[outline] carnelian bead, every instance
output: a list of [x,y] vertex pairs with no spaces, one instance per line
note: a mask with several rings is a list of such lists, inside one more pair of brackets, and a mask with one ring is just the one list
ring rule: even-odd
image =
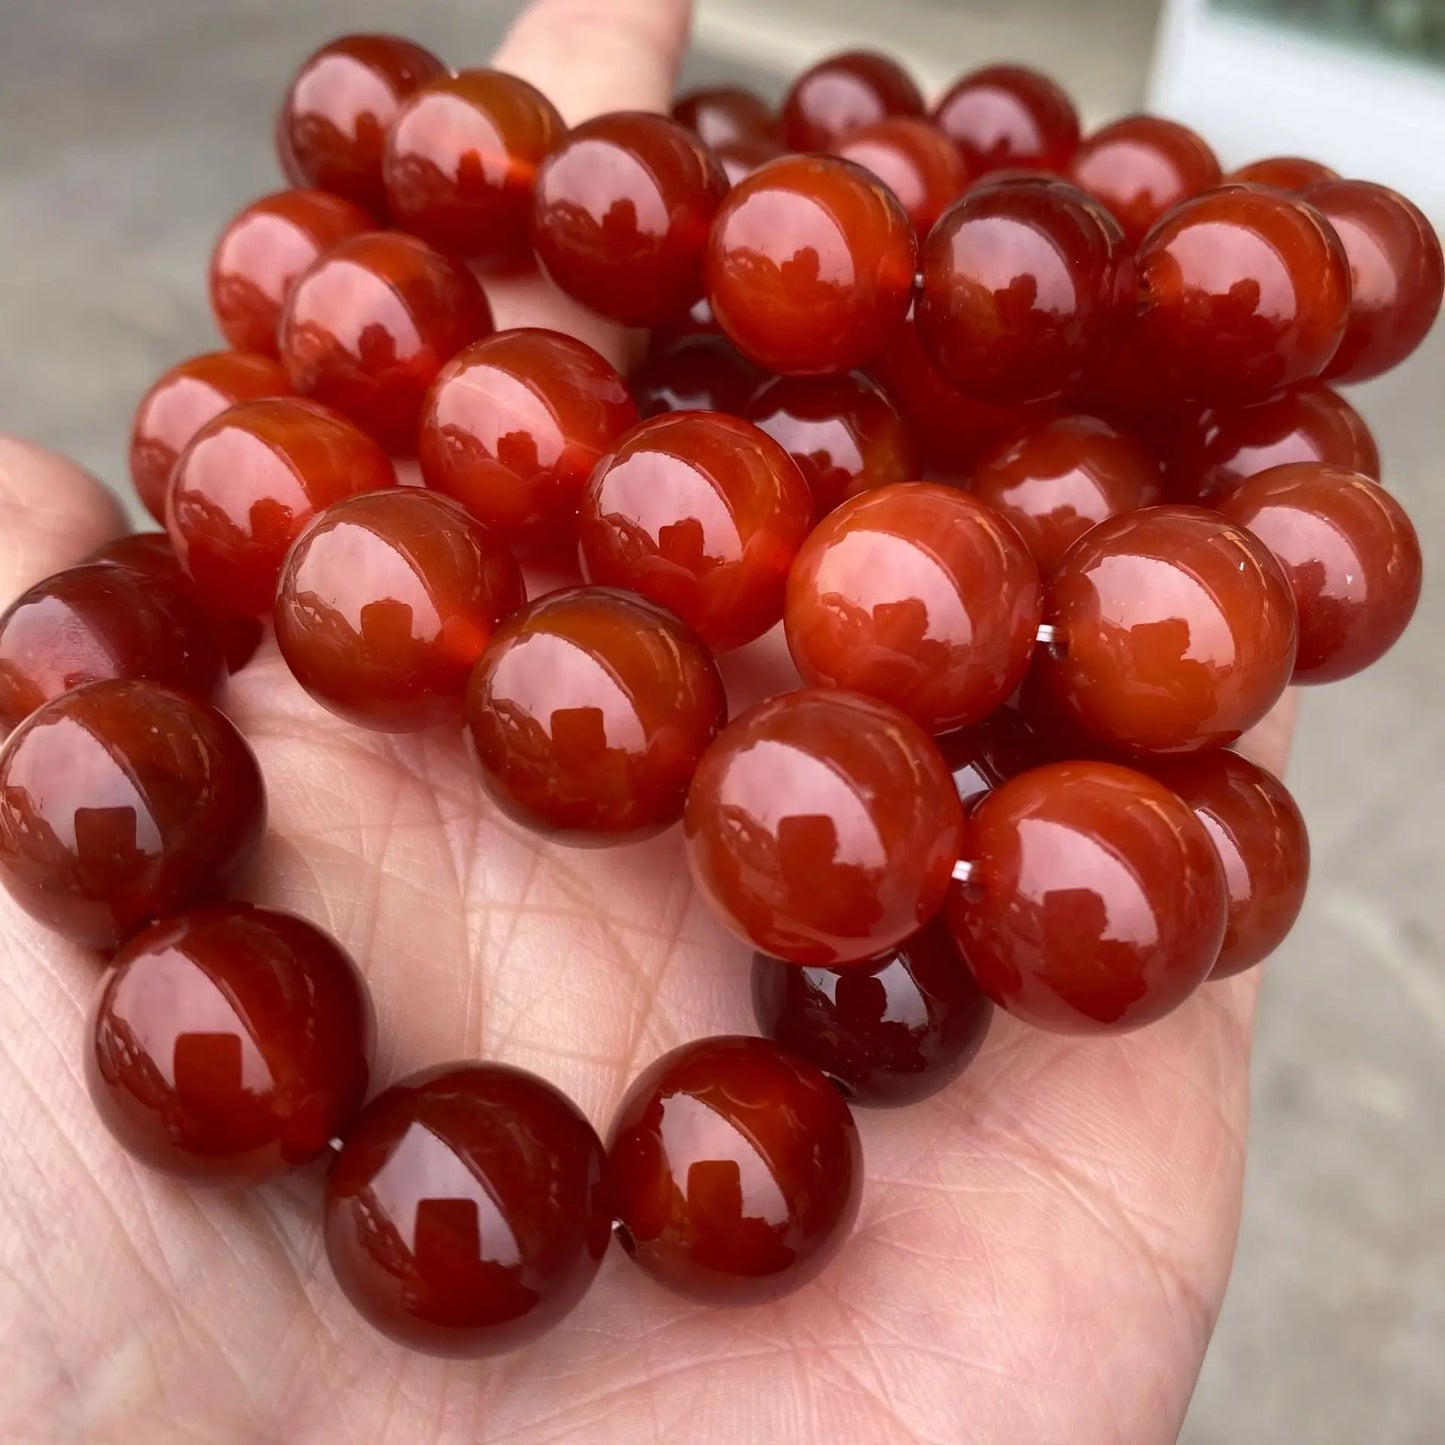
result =
[[1042,575],[1049,574],[1072,543],[1101,521],[1160,501],[1161,469],[1158,460],[1138,441],[1091,416],[1068,415],[1055,418],[997,447],[978,461],[969,478],[969,491],[1008,520],[1023,539]]
[[277,643],[294,677],[317,702],[350,721],[380,731],[404,732],[459,720],[470,673],[498,623],[525,603],[522,576],[507,546],[450,499],[413,488],[394,488],[341,500],[320,513],[298,537],[287,556],[277,591],[275,613]]
[[533,189],[540,166],[567,130],[553,103],[527,81],[499,71],[480,69],[435,77],[408,98],[387,134],[382,169],[390,213],[398,225],[447,254],[471,257],[495,267],[517,266],[530,258]]
[[1044,741],[1015,707],[1005,705],[972,727],[937,735],[934,741],[952,774],[955,788],[966,812],[985,794],[1019,774],[1052,759]]
[[892,1107],[919,1102],[951,1083],[977,1054],[987,1033],[994,1007],[964,966],[948,932],[936,919],[880,961],[838,969],[802,967],[760,954],[753,956],[752,995],[755,1017],[764,1035],[805,1058],[836,1081],[853,1104]]
[[351,424],[322,406],[292,398],[246,403],[222,414],[199,431],[174,469],[167,512],[167,529],[179,560],[210,606],[244,615],[269,617],[285,553],[305,525],[319,510],[344,497],[396,485],[391,461],[376,443]]
[[24,910],[58,933],[98,948],[114,947],[156,917],[224,897],[243,881],[258,849],[265,823],[264,785],[254,755],[236,728],[211,704],[147,682],[102,680],[62,695],[33,712],[12,734],[0,755],[0,882]]
[[693,1041],[659,1058],[633,1081],[619,1109],[607,1144],[607,1179],[623,1248],[649,1276],[676,1292],[712,1303],[753,1304],[779,1298],[815,1277],[847,1238],[860,1202],[863,1166],[856,1124],[837,1090],[816,1067],[767,1039],[722,1035]]
[[1168,1014],[1203,982],[1218,956],[1226,925],[1226,876],[1208,832],[1186,803],[1164,785],[1137,771],[1105,762],[1071,761],[1039,767],[1000,786],[981,801],[968,818],[964,850],[973,867],[967,882],[950,891],[946,922],[973,977],[994,1002],[1033,1026],[1068,1033],[1111,1033],[1139,1027]]
[[499,1063],[454,1063],[417,1073],[390,1087],[370,1103],[345,1138],[325,1185],[325,1242],[331,1267],[345,1295],[372,1326],[406,1346],[442,1356],[490,1356],[528,1342],[562,1319],[585,1295],[609,1243],[611,1222],[604,1187],[605,1156],[596,1132],[574,1104],[544,1079]]
[[904,714],[876,700],[851,693],[807,689],[769,699],[735,718],[704,755],[690,787],[684,821],[689,861],[697,886],[727,925],[756,948],[795,963],[837,965],[877,957],[917,931],[940,907],[958,854],[963,814],[946,765],[926,734]]
[[152,385],[140,402],[133,421],[129,457],[132,480],[139,500],[156,520],[164,524],[167,488],[177,459],[198,430],[208,421],[237,403],[269,397],[292,395],[293,387],[279,363],[262,355],[223,352],[199,355],[177,364]]
[[881,54],[859,51],[829,56],[802,73],[792,84],[779,110],[784,143],[791,151],[826,151],[837,141],[862,127],[891,116],[923,116],[925,104],[916,84],[897,62]]
[[668,118],[638,111],[597,116],[570,131],[544,164],[535,184],[534,237],[537,259],[555,284],[594,311],[629,326],[655,326],[685,313],[703,292],[702,269],[709,230],[729,182],[708,148],[692,132]]
[[894,116],[850,132],[831,146],[832,153],[858,164],[874,174],[894,192],[920,237],[924,237],[945,209],[964,192],[968,175],[957,146],[932,123],[910,116]]
[[638,592],[676,613],[715,651],[733,648],[761,636],[781,618],[788,572],[813,521],[813,500],[801,472],[781,446],[748,422],[714,413],[686,412],[658,416],[638,425],[596,469],[579,511],[579,555],[586,580]]
[[1238,168],[1225,177],[1230,182],[1272,186],[1280,190],[1298,192],[1317,182],[1338,179],[1338,173],[1322,163],[1298,156],[1277,156],[1260,159]]
[[1022,66],[994,65],[966,74],[953,84],[933,109],[933,121],[956,143],[972,176],[1008,168],[1035,168],[1054,173],[1063,169],[1079,143],[1080,129],[1077,113],[1067,94],[1051,78]]
[[201,1184],[234,1187],[253,1185],[317,1158],[354,1117],[367,1089],[375,1024],[367,989],[351,958],[328,936],[301,918],[244,903],[220,903],[166,919],[130,940],[117,954],[92,1011],[84,1062],[90,1095],[104,1124],[129,1153],[150,1167]]
[[1196,132],[1174,121],[1151,115],[1131,115],[1107,124],[1083,140],[1066,168],[1069,178],[1108,207],[1122,227],[1129,243],[1137,244],[1159,218],[1177,204],[1219,183],[1222,170],[1212,149]]
[[367,34],[342,36],[321,47],[304,62],[290,84],[276,121],[276,144],[283,171],[295,184],[312,186],[343,196],[378,216],[386,214],[382,164],[385,136],[407,96],[432,78],[447,73],[442,61],[422,47],[397,36]]
[[991,509],[956,488],[930,483],[904,483],[855,497],[825,518],[803,544],[789,580],[784,618],[788,645],[802,678],[811,685],[845,688],[875,697],[905,712],[931,734],[969,725],[987,716],[1021,685],[1033,655],[1041,607],[1039,573],[1017,533]]
[[786,153],[775,142],[760,137],[738,139],[715,148],[714,155],[726,178],[730,188],[764,165]]
[[425,395],[440,371],[462,348],[493,332],[492,316],[486,296],[465,266],[400,233],[367,233],[344,241],[319,258],[295,283],[283,316],[280,337],[281,356],[297,391],[342,413],[396,454],[412,454]]
[[1310,186],[1302,196],[1325,217],[1339,237],[1349,265],[1351,283],[1349,317],[1345,335],[1323,375],[1340,382],[1358,382],[1374,377],[1399,364],[1420,345],[1440,310],[1445,277],[1441,246],[1430,220],[1400,193],[1365,181],[1333,180]]
[[1349,267],[1337,236],[1316,210],[1299,199],[1271,190],[1229,185],[1181,203],[1160,220],[1141,245],[1135,259],[1141,299],[1137,336],[1146,365],[1157,368],[1160,381],[1178,393],[1212,403],[1248,403],[1324,371],[1344,335],[1350,301]]
[[717,213],[707,251],[706,290],[718,324],[748,357],[769,370],[791,375],[850,371],[881,351],[904,320],[913,290],[918,244],[905,212],[888,188],[861,167],[832,156],[793,155],[769,162],[734,186]]
[[283,307],[295,280],[326,250],[345,239],[375,229],[376,222],[366,211],[340,197],[318,190],[292,190],[265,196],[242,209],[225,227],[213,251],[209,271],[209,292],[212,311],[222,335],[236,349],[276,357],[279,349],[278,333]]
[[1380,658],[1402,634],[1416,609],[1422,582],[1421,547],[1416,531],[1399,503],[1377,483],[1357,473],[1317,462],[1279,466],[1251,477],[1217,504],[1224,515],[1256,536],[1279,562],[1291,587],[1299,615],[1299,645],[1292,680],[1296,683],[1328,682],[1351,676]]
[[551,593],[500,624],[476,668],[466,696],[466,723],[471,751],[490,796],[512,818],[563,843],[588,845],[632,841],[660,831],[678,819],[698,760],[726,720],[726,701],[716,666],[706,649],[672,614],[633,594],[586,586]]
[[778,120],[768,105],[753,92],[737,87],[717,87],[693,90],[679,97],[672,106],[672,118],[695,134],[707,145],[715,150],[737,142],[767,141],[776,144],[779,138]]
[[226,675],[220,647],[203,612],[184,586],[162,584],[133,570],[104,562],[91,562],[57,573],[27,590],[0,616],[0,731],[10,729],[43,704],[84,684],[105,679],[150,680],[205,699],[217,693]]
[[425,402],[419,433],[418,456],[425,485],[460,502],[481,522],[518,548],[534,554],[575,546],[577,506],[596,463],[637,420],[637,411],[617,370],[591,347],[573,337],[549,330],[526,328],[500,332],[468,347],[443,368]]
[[631,391],[640,415],[645,418],[678,411],[711,411],[741,416],[765,375],[724,337],[716,332],[702,332],[684,336],[657,348],[631,377]]
[[1038,654],[1033,673],[1065,725],[1075,725],[1112,749],[1140,753],[1186,752],[1228,744],[1265,716],[1288,684],[1296,657],[1297,615],[1287,579],[1263,543],[1239,526],[1203,509],[1160,505],[1108,520],[1084,535],[1064,557],[1046,587],[1044,618],[1055,627],[1055,643]]

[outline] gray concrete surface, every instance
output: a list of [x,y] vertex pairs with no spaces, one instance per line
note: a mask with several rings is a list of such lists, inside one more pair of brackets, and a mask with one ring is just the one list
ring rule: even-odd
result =
[[[1303,921],[1267,971],[1254,1082],[1255,1118],[1239,1266],[1183,1439],[1190,1445],[1423,1445],[1445,1440],[1445,990],[1441,807],[1445,807],[1445,669],[1440,661],[1445,598],[1436,570],[1411,636],[1367,677],[1309,696],[1290,776],[1315,838],[1316,879]],[[203,266],[214,231],[241,199],[277,184],[268,144],[270,113],[285,73],[312,44],[337,31],[401,25],[394,0],[227,0],[0,0],[0,426],[67,451],[120,488],[128,417],[145,384],[175,359],[215,344],[203,296]],[[692,78],[712,77],[770,45],[787,66],[811,47],[877,38],[931,76],[1005,54],[1057,67],[1093,118],[1135,107],[1142,95],[1156,0],[1033,0],[881,6],[858,0],[796,0],[787,7],[706,3],[701,34],[733,55],[691,60]],[[1387,481],[1413,513],[1436,569],[1444,553],[1445,328],[1404,373],[1363,389],[1358,399],[1382,441]],[[405,28],[457,62],[484,57],[514,5],[483,0],[418,0],[407,8]]]

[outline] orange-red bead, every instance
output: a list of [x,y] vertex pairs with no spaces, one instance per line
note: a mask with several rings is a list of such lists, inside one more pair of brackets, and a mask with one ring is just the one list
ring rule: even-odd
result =
[[898,63],[886,56],[870,52],[847,52],[828,57],[803,72],[792,84],[779,110],[784,142],[792,152],[823,151],[854,131],[890,116],[922,116],[924,101],[915,83]]
[[658,345],[630,378],[630,388],[641,418],[649,418],[669,411],[709,411],[741,416],[766,375],[717,331],[699,331]]
[[966,74],[953,84],[933,109],[933,121],[956,143],[972,176],[1009,168],[1034,168],[1054,172],[1062,170],[1079,143],[1080,128],[1077,113],[1067,94],[1050,78],[1023,66],[994,65]]
[[963,193],[969,175],[956,144],[932,123],[912,116],[893,116],[847,133],[831,146],[832,153],[858,164],[882,180],[898,198],[920,238],[925,237],[942,212]]
[[672,118],[698,136],[704,143],[715,150],[737,143],[764,141],[776,144],[779,137],[778,119],[769,106],[755,93],[739,87],[716,87],[692,90],[679,97],[672,106]]
[[1225,178],[1231,182],[1270,186],[1283,191],[1300,192],[1314,183],[1338,178],[1338,173],[1322,163],[1298,156],[1274,156],[1260,159],[1237,168]]

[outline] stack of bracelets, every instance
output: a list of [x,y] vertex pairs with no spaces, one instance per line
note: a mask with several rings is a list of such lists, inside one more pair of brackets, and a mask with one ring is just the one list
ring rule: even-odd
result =
[[[307,59],[284,98],[276,135],[290,188],[242,209],[214,249],[210,298],[229,349],[181,362],[139,404],[130,459],[138,495],[166,530],[124,537],[20,596],[0,623],[0,881],[23,910],[106,959],[82,1048],[94,1106],[120,1145],[155,1170],[240,1187],[325,1157],[324,1240],[339,1285],[367,1321],[401,1342],[439,1354],[486,1355],[536,1337],[580,1301],[613,1237],[644,1272],[692,1298],[757,1302],[812,1278],[849,1233],[863,1178],[852,1105],[904,1105],[949,1083],[977,1052],[995,1005],[1042,1029],[1102,1035],[1145,1025],[1276,948],[1300,909],[1309,861],[1304,822],[1282,783],[1228,746],[1267,715],[1288,687],[1354,675],[1400,637],[1420,593],[1421,551],[1362,420],[1331,384],[1375,377],[1417,348],[1442,302],[1442,249],[1420,211],[1397,193],[1295,157],[1264,160],[1227,176],[1202,138],[1173,121],[1135,115],[1083,137],[1069,97],[1034,71],[998,65],[962,77],[931,110],[900,67],[877,54],[839,54],[802,75],[777,113],[739,89],[694,92],[662,114],[604,114],[569,130],[544,95],[508,73],[459,71],[400,38],[349,35]],[[303,919],[237,900],[266,830],[265,787],[250,746],[212,699],[259,645],[264,619],[305,692],[359,729],[461,728],[485,792],[519,826],[579,847],[634,842],[677,824],[698,894],[756,952],[751,983],[760,1036],[709,1037],[669,1052],[634,1080],[603,1141],[577,1107],[543,1079],[497,1062],[447,1063],[367,1097],[375,1027],[365,982],[340,945]],[[580,339],[544,329],[494,330],[483,278],[532,264],[593,312],[650,335],[632,382]],[[781,624],[802,685],[730,716],[715,657]],[[519,560],[580,568],[580,582],[528,601]],[[422,485],[399,485],[396,456],[416,457]]]

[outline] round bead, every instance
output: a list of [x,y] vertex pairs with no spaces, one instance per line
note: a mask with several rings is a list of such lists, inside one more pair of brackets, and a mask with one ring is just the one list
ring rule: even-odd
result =
[[129,460],[131,477],[139,500],[157,521],[164,522],[168,484],[177,459],[199,429],[217,415],[240,402],[292,394],[292,386],[280,364],[266,356],[223,352],[195,356],[171,368],[146,392],[135,413],[130,442]]
[[68,693],[35,710],[12,734],[0,755],[0,882],[24,910],[58,933],[99,949],[112,948],[157,917],[229,895],[243,880],[259,847],[265,821],[265,789],[255,758],[239,732],[217,709],[203,701],[143,681],[100,681]]
[[1016,708],[1005,705],[974,726],[938,735],[934,741],[952,774],[955,788],[966,812],[985,794],[1012,778],[1053,758],[1049,755],[1045,743]]
[[558,287],[596,312],[629,326],[651,326],[679,317],[702,295],[702,269],[709,228],[727,189],[727,178],[708,149],[692,132],[665,117],[641,112],[620,112],[591,119],[569,132],[541,169],[535,188],[534,237],[537,259]]
[[1269,186],[1289,192],[1299,192],[1316,182],[1337,179],[1337,172],[1320,162],[1297,156],[1278,156],[1260,159],[1238,168],[1226,177],[1229,182]]
[[1068,551],[1046,587],[1044,618],[1056,628],[1055,646],[1040,650],[1033,673],[1062,718],[1111,748],[1138,753],[1182,752],[1227,745],[1264,717],[1289,683],[1296,652],[1297,617],[1288,582],[1266,547],[1241,527],[1203,509],[1162,505],[1110,520],[1091,530]]
[[42,704],[85,684],[105,679],[149,680],[204,699],[217,693],[226,675],[220,648],[204,614],[185,587],[161,583],[130,569],[105,562],[91,562],[62,571],[26,590],[0,617],[0,732],[15,726]]
[[1250,478],[1217,504],[1224,515],[1257,537],[1277,560],[1287,577],[1299,613],[1299,645],[1292,680],[1296,683],[1328,682],[1351,676],[1379,659],[1400,637],[1415,612],[1422,584],[1421,547],[1416,531],[1399,503],[1377,483],[1360,474],[1319,463],[1300,463],[1273,468]]
[[916,84],[899,64],[886,56],[870,52],[847,52],[828,57],[801,73],[787,93],[779,111],[785,146],[794,152],[823,151],[856,130],[890,116],[922,116],[925,104]]
[[693,771],[728,716],[721,680],[710,654],[673,615],[635,595],[598,588],[573,588],[546,595],[500,625],[476,668],[466,697],[466,723],[471,751],[489,795],[511,818],[560,842],[586,845],[633,841],[660,831],[680,817]]
[[733,141],[715,149],[714,154],[731,188],[765,164],[786,153],[774,141],[756,137]]
[[780,620],[788,573],[813,520],[813,500],[801,473],[782,447],[751,424],[719,413],[685,412],[655,417],[637,426],[595,471],[579,512],[579,552],[586,580],[638,592],[674,612],[715,652],[755,640]]
[[1208,402],[1248,403],[1322,372],[1340,344],[1349,312],[1350,284],[1345,254],[1331,227],[1304,201],[1274,191],[1229,185],[1183,202],[1160,220],[1141,245],[1136,257],[1141,308],[1137,334],[1147,365],[1157,369],[1160,380],[1176,392]]
[[567,130],[553,103],[525,80],[496,70],[478,69],[435,77],[406,100],[387,135],[382,170],[390,212],[398,225],[447,254],[471,257],[494,267],[516,267],[530,258],[533,191],[539,167]]
[[478,283],[465,266],[400,233],[370,233],[347,239],[323,255],[294,285],[282,319],[280,353],[296,390],[341,412],[394,453],[411,454],[416,448],[418,422],[426,393],[443,366],[464,347],[493,331],[490,307]]
[[470,673],[498,623],[526,601],[521,574],[507,546],[452,501],[415,488],[396,488],[341,500],[322,512],[303,530],[288,554],[277,591],[275,617],[277,642],[289,668],[310,696],[331,711],[363,727],[399,733],[459,721]]
[[972,176],[1007,168],[1036,168],[1048,171],[1061,171],[1079,143],[1080,129],[1077,113],[1067,94],[1051,79],[1026,67],[997,64],[966,74],[952,85],[933,109],[935,123],[956,143]]
[[919,237],[924,237],[945,209],[964,192],[968,174],[957,146],[931,122],[909,116],[894,116],[849,132],[831,147],[832,153],[864,167],[890,188],[901,203]]
[[375,222],[366,211],[340,197],[318,190],[292,190],[265,196],[242,209],[225,227],[212,254],[209,272],[209,299],[219,329],[230,345],[241,351],[277,357],[279,326],[284,304],[296,279],[326,250],[345,239],[375,229]]
[[549,553],[575,545],[577,507],[596,463],[637,420],[637,411],[619,374],[600,354],[578,339],[550,330],[526,328],[497,333],[465,349],[443,369],[427,398],[420,425],[418,456],[426,486],[463,504],[472,515],[509,542],[530,554]]
[[1065,414],[996,447],[979,461],[969,477],[969,490],[1013,525],[1027,546],[1041,574],[1048,576],[1071,544],[1099,522],[1160,501],[1161,469],[1158,460],[1139,442],[1094,417]]
[[994,1008],[963,965],[950,935],[936,920],[878,962],[837,969],[802,967],[760,954],[753,956],[752,1003],[762,1033],[804,1058],[835,1080],[855,1105],[891,1107],[915,1103],[939,1091],[959,1075],[981,1048]]
[[297,185],[313,186],[340,195],[379,216],[386,214],[382,166],[384,139],[406,97],[427,81],[446,72],[439,58],[409,41],[390,35],[347,35],[325,44],[304,62],[292,81],[277,117],[276,142],[283,171]]
[[715,150],[739,142],[763,141],[776,144],[779,133],[778,121],[769,106],[753,92],[737,87],[718,87],[692,90],[679,97],[672,106],[672,118],[698,136],[703,143]]
[[631,377],[631,390],[640,415],[645,418],[678,411],[708,411],[743,416],[748,402],[764,378],[764,374],[723,336],[715,332],[701,332],[683,336],[657,347]]
[[705,258],[707,292],[718,324],[750,359],[770,370],[791,375],[850,371],[881,351],[904,320],[912,294],[917,260],[917,241],[906,214],[889,189],[861,167],[835,157],[792,154],[767,163],[733,187],[717,214]]
[[963,815],[945,763],[924,732],[896,709],[857,694],[813,690],[786,694],[763,702],[733,720],[702,759],[689,792],[684,821],[689,860],[697,886],[727,925],[756,948],[797,964],[836,965],[877,957],[913,934],[939,910],[958,854]]
[[623,1248],[650,1277],[679,1293],[711,1303],[754,1304],[778,1298],[814,1278],[846,1239],[857,1214],[864,1166],[856,1126],[838,1091],[816,1067],[766,1039],[724,1035],[690,1042],[658,1059],[632,1083],[615,1118],[607,1148],[607,1178]]
[[92,1011],[85,1062],[89,1092],[104,1124],[129,1153],[152,1168],[202,1184],[236,1187],[258,1183],[319,1157],[360,1109],[369,1076],[375,1024],[367,988],[348,955],[328,935],[298,917],[243,903],[220,903],[166,919],[130,940],[116,956]]
[[351,424],[322,407],[295,398],[244,403],[206,424],[191,442],[173,472],[166,526],[179,560],[209,605],[243,615],[270,616],[285,553],[306,524],[318,512],[340,498],[396,485],[391,461],[377,444]]
[[1420,345],[1439,312],[1445,283],[1445,269],[1440,242],[1429,220],[1407,198],[1392,190],[1366,181],[1330,180],[1308,187],[1303,196],[1332,225],[1345,251],[1351,278],[1349,316],[1344,338],[1323,374],[1339,382],[1358,382],[1377,376],[1399,364]]
[[1041,607],[1039,573],[1017,533],[991,509],[956,488],[930,483],[905,483],[856,497],[825,518],[803,544],[788,583],[785,618],[788,646],[801,676],[809,685],[844,688],[878,698],[905,712],[930,733],[967,726],[987,716],[1021,685],[1034,652]]
[[604,1191],[605,1156],[598,1135],[575,1105],[551,1085],[527,1072],[498,1063],[453,1063],[412,1075],[374,1098],[348,1133],[325,1184],[325,1241],[330,1264],[345,1295],[371,1325],[404,1345],[444,1357],[491,1356],[533,1340],[575,1308],[594,1278],[610,1238],[609,1206]]

